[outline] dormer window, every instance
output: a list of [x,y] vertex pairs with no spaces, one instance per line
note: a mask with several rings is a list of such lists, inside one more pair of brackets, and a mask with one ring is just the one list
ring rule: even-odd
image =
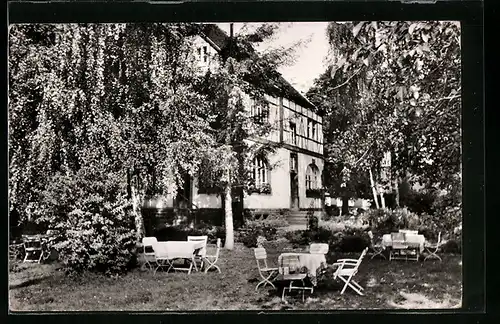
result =
[[208,60],[208,50],[207,46],[203,46],[203,61],[205,64]]

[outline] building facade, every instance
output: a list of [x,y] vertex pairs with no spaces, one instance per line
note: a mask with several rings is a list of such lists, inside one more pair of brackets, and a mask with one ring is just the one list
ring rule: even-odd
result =
[[[281,79],[281,86],[287,88],[287,97],[279,97],[271,95],[266,95],[268,106],[266,114],[258,110],[249,97],[245,98],[245,106],[252,115],[264,116],[274,128],[266,138],[249,138],[248,142],[268,141],[281,144],[275,153],[265,158],[254,158],[252,174],[257,190],[244,193],[243,208],[254,211],[267,212],[287,210],[322,210],[323,204],[320,193],[322,186],[322,174],[324,166],[323,151],[323,127],[321,114],[317,112],[317,108],[285,80]],[[157,207],[184,207],[188,208],[220,210],[223,206],[220,195],[207,193],[200,186],[197,179],[186,179],[186,186],[181,194],[182,198],[166,197]],[[199,66],[202,71],[215,67],[218,61],[216,57],[229,36],[215,25],[206,25],[206,29],[202,36],[194,36],[193,45]]]

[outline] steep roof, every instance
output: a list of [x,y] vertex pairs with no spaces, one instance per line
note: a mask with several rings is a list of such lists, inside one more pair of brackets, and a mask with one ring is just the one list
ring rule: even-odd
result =
[[[202,35],[204,39],[208,42],[218,51],[222,49],[227,45],[229,41],[229,37],[226,32],[214,24],[203,24],[202,29]],[[292,100],[298,104],[304,107],[309,108],[320,113],[315,105],[313,104],[306,98],[294,87],[280,74],[277,85],[285,94],[284,96],[288,99]]]

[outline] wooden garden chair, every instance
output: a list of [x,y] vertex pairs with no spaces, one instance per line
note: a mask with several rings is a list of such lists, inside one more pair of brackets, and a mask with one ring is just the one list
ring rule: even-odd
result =
[[385,250],[383,245],[379,242],[377,242],[374,240],[374,236],[371,230],[370,232],[369,230],[368,235],[370,239],[370,247],[369,247],[372,252],[371,259],[372,259],[376,256],[380,255],[381,256],[385,259],[387,259],[385,255],[383,254],[384,250]]
[[195,257],[195,262],[199,262],[200,266],[199,269],[203,269],[203,262],[206,255],[206,247],[208,240],[208,236],[204,235],[206,236],[189,236],[187,237],[187,241],[192,242],[203,242],[204,246],[200,249]]
[[344,286],[341,292],[341,296],[343,294],[348,286],[360,295],[363,295],[362,291],[364,290],[353,278],[357,273],[360,265],[362,261],[368,250],[368,248],[365,248],[358,259],[340,259],[332,265],[337,267],[333,275],[334,279],[340,278],[344,282]]
[[276,276],[278,272],[278,268],[272,268],[268,266],[267,261],[267,253],[265,248],[254,248],[254,253],[258,268],[259,274],[263,280],[258,283],[256,287],[256,291],[262,285],[264,288],[268,284],[272,286],[275,290],[276,288],[271,280]]
[[154,246],[157,244],[157,238],[155,237],[144,237],[142,240],[143,250],[143,254],[145,261],[145,266],[151,270],[153,270],[153,264],[157,267],[157,263],[156,259]]
[[206,255],[203,259],[205,263],[205,273],[208,273],[209,268],[214,268],[218,270],[219,274],[221,271],[218,265],[216,264],[218,260],[221,247],[221,240],[219,237],[217,240],[216,246],[216,250],[214,255]]
[[438,238],[437,242],[433,243],[427,242],[424,243],[424,247],[428,254],[424,259],[424,261],[431,258],[435,258],[440,260],[441,261],[442,261],[441,257],[437,254],[439,251],[443,243],[441,236],[441,232],[438,233]]
[[23,243],[25,254],[25,256],[23,262],[29,262],[40,263],[42,259],[43,255],[43,248],[41,238],[36,236],[23,236]]

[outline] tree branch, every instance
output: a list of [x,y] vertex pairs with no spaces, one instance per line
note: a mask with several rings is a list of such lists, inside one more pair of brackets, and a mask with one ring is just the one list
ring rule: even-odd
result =
[[371,146],[370,148],[368,148],[366,152],[355,162],[353,166],[357,166],[358,164],[359,163],[360,163],[371,150]]
[[458,95],[456,95],[444,97],[436,99],[428,100],[419,102],[419,104],[423,103],[434,102],[447,100],[451,100],[462,97],[461,96],[460,94]]
[[355,76],[362,70],[363,66],[361,67],[348,78],[347,79],[347,80],[339,85],[338,85],[331,89],[331,90],[335,90],[340,88],[341,87],[345,85]]

